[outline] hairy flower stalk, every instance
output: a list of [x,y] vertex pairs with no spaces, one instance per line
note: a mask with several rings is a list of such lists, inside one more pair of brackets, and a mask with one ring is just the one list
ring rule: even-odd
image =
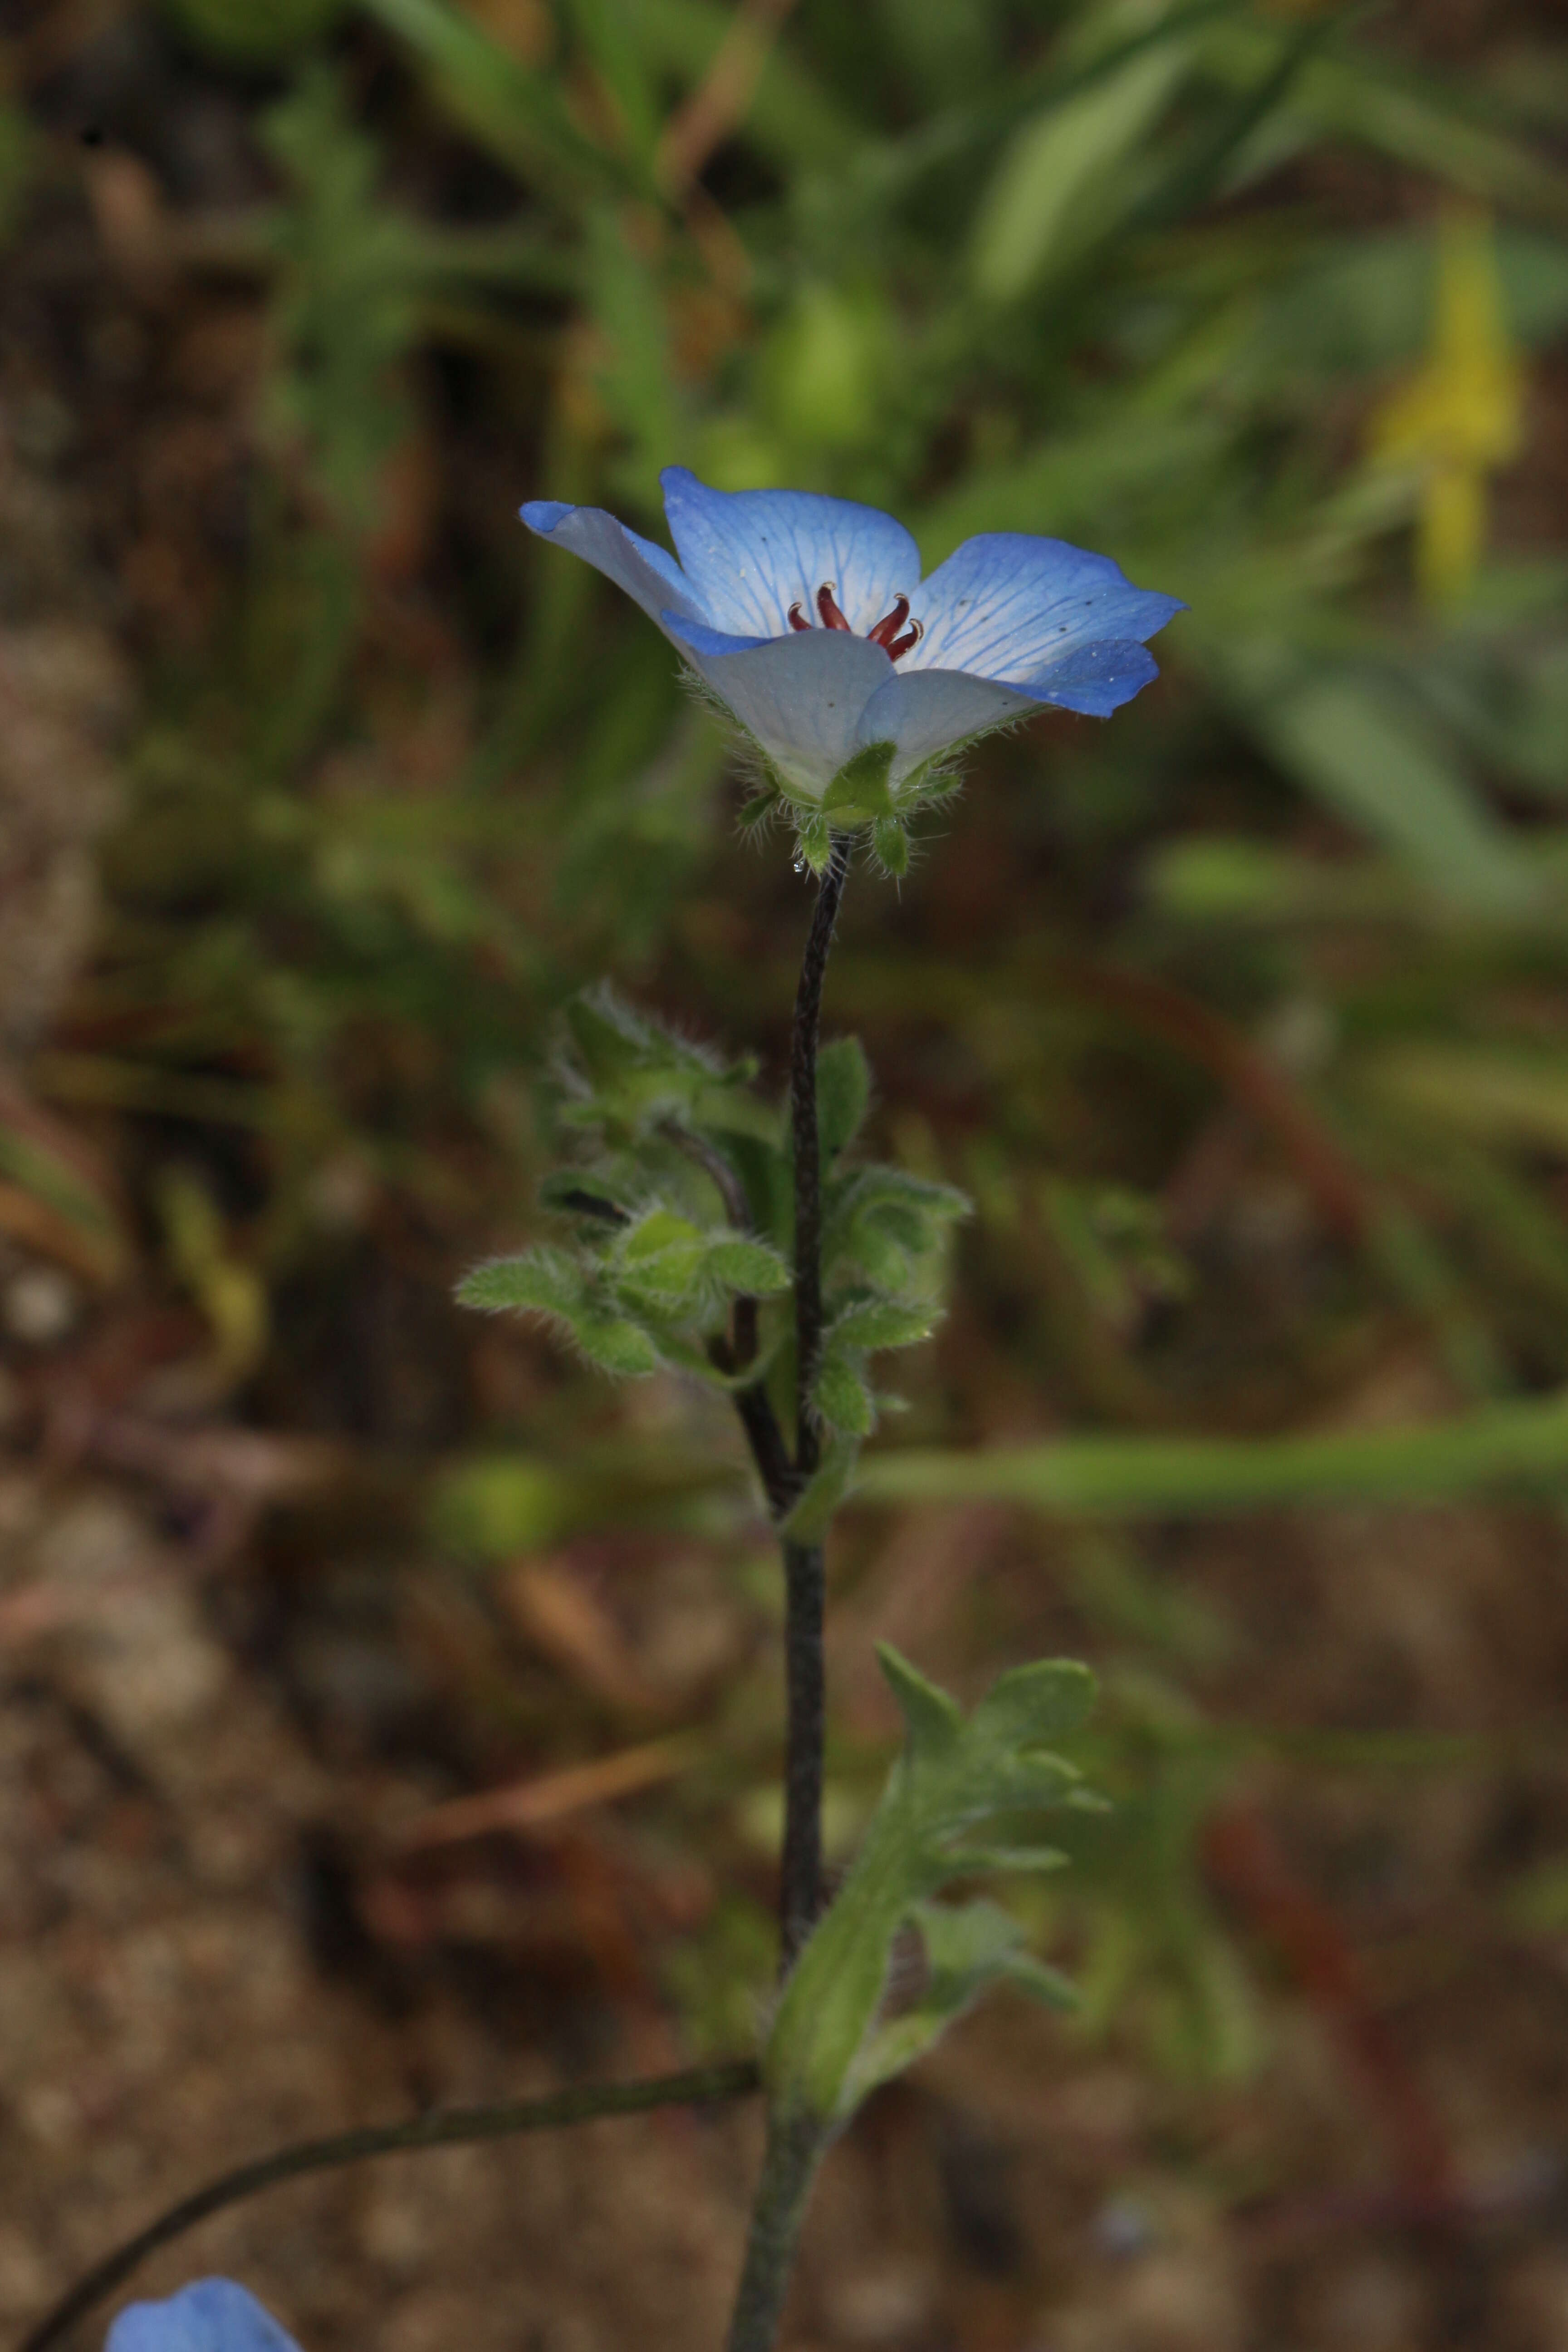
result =
[[[819,1467],[819,1441],[812,1394],[821,1348],[823,1312],[821,1273],[821,1165],[817,1096],[817,1045],[826,966],[847,873],[850,841],[842,834],[833,840],[805,951],[795,1008],[790,1095],[794,1160],[796,1372],[795,1475],[803,1487]],[[786,1540],[783,1546],[786,1584],[786,1704],[785,1821],[780,1885],[782,1963],[787,1970],[808,1934],[820,1904],[822,1804],[826,1707],[824,1631],[825,1545]]]

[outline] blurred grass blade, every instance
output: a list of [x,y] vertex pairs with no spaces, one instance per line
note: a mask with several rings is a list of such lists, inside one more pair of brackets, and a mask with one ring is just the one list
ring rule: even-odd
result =
[[641,50],[639,9],[629,0],[569,0],[569,14],[584,49],[612,100],[626,139],[627,147],[644,176],[649,172],[660,126],[655,95]]
[[1199,129],[1167,176],[1133,215],[1139,227],[1174,223],[1215,194],[1224,183],[1231,164],[1252,136],[1284,100],[1307,63],[1335,28],[1335,19],[1326,16],[1305,21],[1284,44],[1266,73],[1220,111],[1217,120]]
[[1332,809],[1374,838],[1395,849],[1457,903],[1527,907],[1537,887],[1529,866],[1415,712],[1374,679],[1331,672],[1254,709],[1253,724],[1284,767]]
[[[793,170],[816,163],[845,172],[864,145],[868,127],[842,108],[834,97],[775,42],[768,47],[745,116],[745,137],[773,161]],[[636,0],[639,34],[649,64],[674,73],[692,87],[708,75],[718,51],[733,31],[733,11],[709,0]]]
[[1129,197],[1130,156],[1162,114],[1185,73],[1192,54],[1188,42],[1169,39],[1129,59],[1094,86],[1050,108],[1017,133],[998,167],[978,215],[973,236],[972,274],[976,291],[994,303],[1015,300],[1054,267],[1069,258],[1125,208]]
[[624,209],[597,205],[589,214],[587,224],[587,294],[592,314],[601,332],[603,357],[594,378],[600,395],[630,447],[618,474],[644,505],[657,511],[660,468],[685,455],[686,427],[678,402],[663,291],[638,233],[641,223]]
[[[1293,89],[1289,104],[1317,132],[1354,139],[1396,162],[1434,175],[1440,183],[1544,220],[1568,221],[1568,176],[1480,119],[1470,98],[1358,47],[1319,54],[1309,62]],[[1254,82],[1267,68],[1268,54],[1277,36],[1256,20],[1238,17],[1217,32],[1205,47],[1205,58],[1236,87]]]
[[1519,1149],[1561,1154],[1568,1150],[1568,1062],[1544,1056],[1530,1058],[1495,1047],[1414,1043],[1389,1048],[1363,1062],[1357,1075],[1373,1095],[1460,1134]]
[[7,1117],[0,1103],[0,1230],[11,1238],[56,1259],[95,1284],[111,1285],[125,1272],[130,1255],[129,1238],[107,1195],[74,1162],[48,1146],[37,1131],[37,1118],[27,1116],[25,1124]]
[[433,81],[439,96],[468,133],[498,160],[537,184],[542,194],[564,195],[614,184],[623,173],[609,157],[583,135],[571,120],[555,81],[535,69],[488,35],[475,20],[444,0],[364,0],[365,11],[415,55]]
[[1052,1513],[1126,1517],[1214,1514],[1293,1505],[1347,1502],[1436,1503],[1496,1491],[1551,1493],[1568,1486],[1568,1392],[1540,1400],[1489,1405],[1450,1419],[1404,1428],[1298,1433],[1256,1440],[1093,1435],[969,1454],[921,1451],[877,1454],[863,1461],[855,1494],[862,1502],[995,1501],[1017,1503]]

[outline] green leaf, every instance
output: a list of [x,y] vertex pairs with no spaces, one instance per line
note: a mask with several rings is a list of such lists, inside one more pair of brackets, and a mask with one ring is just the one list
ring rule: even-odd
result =
[[866,1116],[870,1098],[871,1082],[869,1065],[858,1037],[837,1038],[820,1050],[817,1066],[818,1125],[821,1151],[825,1160],[837,1156],[853,1141]]
[[849,1489],[860,1457],[859,1440],[837,1432],[830,1433],[821,1463],[777,1528],[782,1539],[804,1545],[821,1541]]
[[702,1234],[698,1225],[668,1209],[658,1208],[649,1212],[628,1230],[618,1249],[622,1262],[628,1265],[659,1258],[672,1249],[701,1253]]
[[875,1424],[875,1408],[867,1383],[853,1364],[841,1355],[826,1355],[813,1384],[812,1402],[824,1422],[832,1429],[858,1438],[868,1434]]
[[[947,1883],[985,1867],[985,1849],[956,1843],[966,1829],[1023,1807],[1060,1802],[1077,1780],[1071,1766],[1032,1748],[1042,1727],[1080,1723],[1094,1689],[1086,1670],[1068,1662],[1045,1661],[1005,1675],[966,1722],[950,1697],[885,1645],[879,1657],[905,1718],[907,1737],[855,1863],[801,1955],[780,2002],[763,2061],[774,2120],[799,2119],[828,2133],[839,2127],[869,2089],[921,2053],[988,1984],[1008,1978],[1045,1999],[1067,1997],[1060,1979],[1026,1951],[1020,1925],[994,1904],[935,1906],[931,1900]],[[902,1927],[917,1924],[926,1946],[928,1983],[911,2011],[884,2024],[879,2017],[892,1946]],[[997,1861],[1006,1870],[1026,1866],[1026,1849],[1003,1848]],[[1049,1868],[1059,1859],[1047,1848],[1036,1858]]]
[[1070,1857],[1061,1849],[1043,1846],[1006,1846],[972,1847],[966,1844],[952,1849],[952,1859],[961,1875],[1022,1873],[1048,1873],[1067,1865]]
[[582,1353],[595,1366],[616,1378],[645,1376],[658,1369],[661,1356],[647,1332],[627,1319],[580,1314],[570,1318],[570,1329]]
[[887,1643],[877,1643],[879,1664],[902,1715],[910,1752],[919,1760],[944,1760],[955,1748],[963,1729],[963,1715],[956,1702]]
[[910,1915],[922,1937],[927,1980],[914,2005],[875,2031],[857,2057],[848,2093],[857,2106],[875,2087],[900,2074],[925,2053],[988,1988],[1007,1981],[1050,2006],[1069,2009],[1077,2005],[1077,1993],[1069,1981],[1026,1950],[1026,1933],[1018,1922],[994,1903],[977,1900],[960,1905],[921,1904]]
[[746,1237],[723,1238],[708,1245],[703,1263],[705,1273],[735,1292],[759,1297],[773,1296],[789,1288],[794,1278],[780,1255],[766,1244]]
[[484,1311],[520,1309],[563,1315],[577,1311],[587,1295],[584,1276],[575,1261],[561,1251],[542,1245],[515,1257],[494,1260],[472,1270],[458,1285],[455,1295],[459,1304]]
[[1096,1680],[1088,1668],[1076,1661],[1058,1659],[1034,1662],[1003,1674],[971,1717],[971,1737],[1004,1750],[1026,1747],[1080,1729],[1092,1709],[1096,1694]]
[[457,1289],[459,1303],[489,1311],[518,1309],[545,1314],[561,1325],[587,1360],[616,1377],[645,1375],[658,1368],[659,1353],[648,1334],[629,1319],[606,1313],[595,1299],[587,1272],[563,1251],[542,1246],[519,1256],[476,1268]]
[[834,1319],[829,1339],[832,1345],[868,1350],[896,1349],[915,1345],[930,1338],[936,1318],[932,1309],[923,1307],[905,1307],[888,1301],[871,1300],[847,1307]]

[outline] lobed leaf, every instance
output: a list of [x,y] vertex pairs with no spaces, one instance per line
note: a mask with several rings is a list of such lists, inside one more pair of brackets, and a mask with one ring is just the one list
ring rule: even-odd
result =
[[[950,1696],[885,1644],[878,1655],[906,1723],[906,1740],[858,1853],[834,1902],[813,1932],[785,1988],[765,2054],[764,2072],[776,2114],[810,2119],[825,2133],[839,2127],[870,2088],[921,2054],[988,1984],[1009,1979],[1044,1999],[1071,1999],[1062,1980],[1026,1952],[1019,1925],[994,1904],[934,1905],[931,1899],[953,1880],[992,1867],[1005,1871],[1059,1866],[1054,1848],[959,1846],[959,1832],[989,1818],[1068,1801],[1078,1779],[1072,1766],[1033,1745],[1045,1732],[1079,1726],[1094,1696],[1092,1676],[1072,1661],[1044,1661],[1005,1675],[966,1720]],[[925,1989],[911,2009],[889,2021],[879,2015],[894,1938],[910,1923],[920,1930],[928,1964]]]

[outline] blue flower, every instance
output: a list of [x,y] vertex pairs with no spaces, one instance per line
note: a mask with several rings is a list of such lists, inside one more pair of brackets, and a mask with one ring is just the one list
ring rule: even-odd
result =
[[1133,588],[1112,560],[1051,539],[1010,532],[968,540],[922,583],[919,550],[901,524],[876,509],[826,496],[782,490],[717,491],[678,466],[662,474],[668,521],[680,561],[601,509],[539,500],[521,509],[529,529],[590,562],[640,604],[760,747],[791,800],[818,806],[852,760],[887,745],[879,782],[896,806],[919,796],[921,776],[961,743],[1049,704],[1104,719],[1158,674],[1144,642],[1184,607],[1175,598]]
[[226,2278],[211,2277],[190,2284],[164,2301],[130,2304],[118,2315],[108,2334],[104,2352],[300,2352],[297,2344],[246,2288]]

